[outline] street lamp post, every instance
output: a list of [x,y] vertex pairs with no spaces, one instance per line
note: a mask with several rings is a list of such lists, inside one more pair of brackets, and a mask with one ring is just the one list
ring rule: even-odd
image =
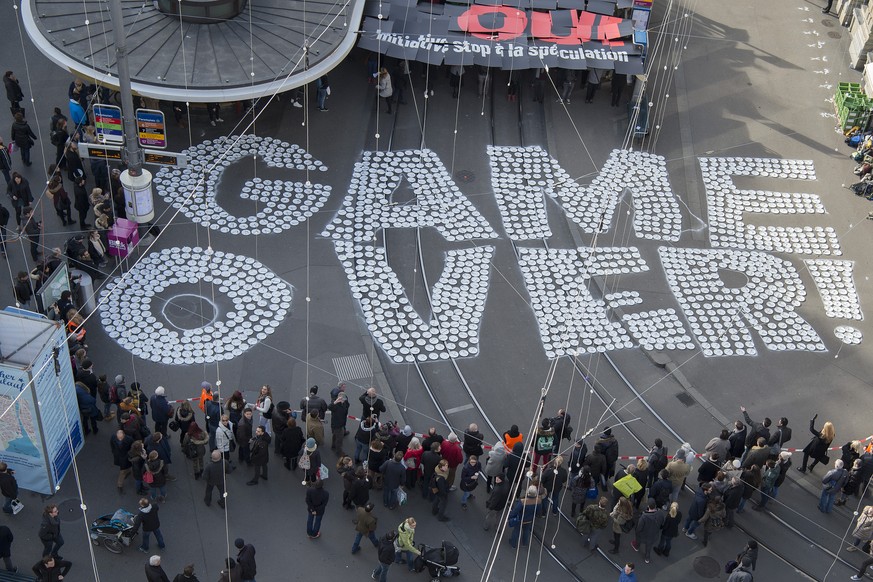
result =
[[134,110],[129,68],[127,58],[126,36],[124,28],[121,0],[109,0],[110,15],[113,25],[116,49],[116,62],[121,100],[124,140],[124,157],[128,169],[121,174],[120,179],[124,190],[126,213],[129,219],[139,223],[148,223],[154,218],[154,207],[152,189],[152,174],[143,168],[144,153],[139,143]]

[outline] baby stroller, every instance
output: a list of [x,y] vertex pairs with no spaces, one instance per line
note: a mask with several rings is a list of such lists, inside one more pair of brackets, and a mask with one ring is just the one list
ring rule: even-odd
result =
[[420,572],[427,568],[433,582],[438,582],[440,578],[448,578],[460,575],[460,569],[457,565],[459,554],[458,548],[449,542],[443,541],[441,547],[429,548],[423,544],[419,545],[420,555],[415,559],[414,566],[415,572]]
[[119,509],[114,513],[101,516],[91,523],[90,536],[94,545],[102,545],[111,552],[117,554],[122,552],[124,547],[130,545],[136,534],[133,529],[135,515],[123,509]]

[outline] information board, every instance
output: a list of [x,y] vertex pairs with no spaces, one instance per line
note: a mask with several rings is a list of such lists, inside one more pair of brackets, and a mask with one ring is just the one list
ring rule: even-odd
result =
[[97,138],[102,143],[123,143],[123,126],[121,108],[117,106],[100,104],[94,104],[93,109]]
[[167,147],[165,117],[163,112],[158,110],[144,109],[136,109],[136,120],[139,143],[143,146],[152,147],[162,149]]

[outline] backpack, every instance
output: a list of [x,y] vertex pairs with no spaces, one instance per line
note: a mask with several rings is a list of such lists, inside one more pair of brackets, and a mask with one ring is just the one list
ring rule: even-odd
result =
[[113,385],[110,390],[110,402],[114,403],[118,403],[124,400],[128,396],[127,388],[123,385]]
[[50,134],[50,140],[51,144],[56,146],[60,145],[59,143],[60,139],[60,135],[58,131],[56,130],[52,130]]
[[552,450],[554,443],[554,435],[543,435],[537,437],[536,446],[537,451],[543,451]]
[[306,471],[310,470],[311,466],[310,455],[305,453],[299,457],[298,463],[298,467]]
[[651,453],[648,460],[649,468],[649,473],[653,472],[656,474],[665,468],[667,464],[667,458],[662,448],[661,450],[656,450]]
[[274,409],[274,405],[271,399],[271,403],[270,406],[266,412],[262,413],[263,418],[270,420],[272,419],[272,414]]
[[186,443],[183,451],[186,457],[190,459],[193,459],[197,457],[197,445],[192,442],[189,437]]
[[593,529],[592,525],[588,518],[584,514],[580,514],[576,520],[576,528],[579,533],[586,534],[590,534]]

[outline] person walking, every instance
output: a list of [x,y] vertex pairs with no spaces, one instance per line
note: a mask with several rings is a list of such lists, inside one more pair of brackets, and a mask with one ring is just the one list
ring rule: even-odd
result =
[[11,140],[16,146],[20,150],[22,162],[28,167],[32,165],[30,151],[38,137],[34,133],[25,119],[23,113],[20,111],[14,114],[14,121],[11,128]]
[[857,581],[862,580],[864,575],[866,571],[873,563],[873,546],[872,544],[868,552],[867,559],[860,565],[858,570],[858,574],[852,576],[849,580]]
[[149,486],[150,490],[150,496],[153,501],[164,502],[166,498],[166,493],[167,471],[165,462],[159,458],[159,451],[151,451],[148,455],[147,460],[145,465],[144,480]]
[[825,7],[822,8],[822,13],[827,15],[830,11],[832,6],[833,0],[827,0]]
[[150,534],[154,534],[160,549],[166,548],[162,533],[160,529],[159,509],[157,505],[152,504],[148,498],[143,497],[139,501],[139,505],[138,512],[134,519],[133,528],[132,532],[136,533],[141,527],[143,531],[143,537],[142,542],[138,549],[142,552],[147,553],[149,549]]
[[320,537],[320,525],[329,500],[329,492],[323,488],[323,481],[317,479],[308,487],[305,498],[308,513],[307,524],[307,534],[310,539],[316,539]]
[[847,546],[846,550],[850,552],[856,551],[861,545],[869,542],[873,537],[873,506],[867,505],[858,516],[852,535],[853,537],[853,545]]
[[508,517],[508,526],[513,528],[509,543],[514,548],[518,548],[519,537],[521,537],[521,546],[528,546],[531,535],[534,520],[539,511],[539,495],[538,488],[534,485],[530,485],[527,490],[524,499],[520,500],[516,500]]
[[59,517],[59,510],[57,505],[51,504],[45,507],[44,510],[38,536],[43,545],[43,555],[53,557],[61,561],[62,557],[58,553],[60,549],[64,544],[64,540],[61,533],[61,523]]
[[835,468],[827,472],[821,480],[822,488],[818,509],[824,513],[831,513],[836,497],[836,496],[845,484],[848,478],[848,471],[844,468],[842,459],[835,462]]
[[600,84],[602,76],[602,71],[595,68],[591,68],[588,70],[585,103],[592,103],[595,94]]
[[393,93],[390,75],[386,68],[382,67],[378,73],[376,89],[380,98],[384,99],[387,106],[387,114],[391,114],[392,112],[391,104]]
[[251,452],[251,461],[253,468],[253,474],[252,479],[247,482],[247,485],[257,485],[260,478],[268,481],[269,446],[271,437],[266,432],[264,426],[258,426],[255,430],[255,435],[250,442]]
[[210,461],[203,470],[203,478],[205,482],[205,492],[204,501],[207,506],[211,505],[213,488],[217,489],[219,494],[217,504],[223,509],[225,509],[225,468],[223,456],[219,450],[214,450],[211,454]]
[[129,457],[130,449],[133,443],[133,439],[129,436],[125,434],[123,430],[119,429],[110,439],[110,446],[113,458],[113,464],[119,468],[116,484],[119,494],[124,492],[123,486],[126,479],[132,472],[132,465]]
[[216,127],[216,122],[221,123],[224,121],[221,117],[220,110],[220,103],[217,102],[207,103],[207,109],[211,126]]
[[145,573],[147,582],[170,582],[168,577],[163,569],[161,565],[161,557],[158,555],[152,555],[145,565]]
[[395,540],[397,535],[394,530],[389,530],[380,540],[378,546],[378,556],[379,564],[375,570],[371,573],[371,578],[380,582],[387,582],[387,576],[389,569],[395,558]]
[[711,488],[711,484],[705,483],[699,486],[692,501],[683,530],[687,537],[693,540],[698,539],[694,532],[699,525],[699,519],[705,514],[708,499]]
[[813,436],[809,443],[804,447],[802,465],[797,469],[802,473],[806,473],[809,458],[814,459],[808,470],[811,470],[820,462],[826,465],[830,462],[827,451],[835,437],[835,431],[834,426],[830,421],[825,422],[820,431],[814,427],[818,414],[817,414],[810,420],[809,429]]
[[414,538],[417,525],[415,518],[409,517],[400,524],[397,529],[397,536],[395,546],[395,563],[400,564],[406,563],[409,571],[413,573],[415,556],[420,556],[420,551],[416,548]]
[[237,538],[234,543],[235,547],[238,549],[237,562],[240,570],[239,574],[242,582],[256,582],[255,578],[257,571],[255,556],[256,550],[252,544],[246,544],[244,538]]
[[645,563],[650,563],[652,548],[659,542],[659,538],[666,518],[664,512],[659,509],[653,499],[649,499],[647,503],[647,508],[640,516],[636,524],[635,535],[635,539],[631,543],[632,548],[638,552],[642,546]]
[[366,536],[377,549],[379,545],[375,532],[377,525],[377,518],[371,513],[375,506],[369,502],[367,504],[356,508],[356,517],[354,521],[356,534],[351,550],[351,554],[356,554],[360,549],[360,542]]

